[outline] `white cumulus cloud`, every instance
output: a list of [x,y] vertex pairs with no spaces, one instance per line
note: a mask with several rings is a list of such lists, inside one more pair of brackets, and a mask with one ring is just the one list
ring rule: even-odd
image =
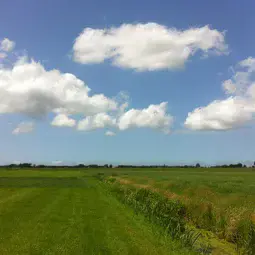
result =
[[[97,129],[112,128],[119,130],[125,130],[131,128],[153,128],[168,133],[172,123],[172,116],[167,113],[167,103],[164,102],[158,105],[151,105],[147,108],[141,109],[129,109],[129,95],[125,92],[120,92],[116,97],[112,98],[107,97],[103,94],[91,94],[90,88],[81,80],[71,73],[63,73],[57,69],[50,70],[46,70],[42,64],[30,59],[26,56],[22,57],[18,57],[16,62],[10,67],[0,66],[0,114],[19,114],[33,118],[42,118],[53,113],[54,117],[51,123],[52,126],[61,127],[74,127],[78,130],[89,131]],[[15,134],[32,131],[35,128],[33,123],[23,122],[12,132]],[[105,135],[113,135],[113,131],[108,131]]]
[[196,52],[200,51],[206,55],[212,51],[218,55],[227,53],[228,47],[225,42],[224,33],[215,29],[211,29],[209,26],[190,28],[186,30],[179,30],[171,28],[155,23],[140,24],[123,24],[119,27],[114,27],[107,29],[101,29],[85,28],[75,40],[73,47],[73,57],[74,61],[84,64],[95,63],[102,63],[107,59],[111,59],[113,65],[124,68],[131,68],[139,71],[165,69],[173,69],[183,67],[190,57],[192,57]]
[[35,126],[33,122],[23,122],[19,123],[17,127],[12,131],[12,134],[18,135],[19,134],[25,133],[29,133],[33,131],[34,130],[34,126]]
[[[114,116],[111,116],[105,113],[100,113],[93,116],[89,116],[82,120],[78,122],[77,130],[89,131],[102,128],[107,128],[112,127],[118,129],[122,131],[132,128],[150,128],[155,129],[161,131],[165,133],[169,133],[173,122],[173,117],[167,113],[167,102],[162,103],[157,105],[151,105],[146,108],[142,109],[132,109],[125,111],[121,112],[121,113]],[[110,130],[106,135],[113,134]]]
[[196,130],[225,130],[235,128],[240,126],[247,122],[247,121],[252,120],[252,113],[255,112],[255,104],[246,100],[242,98],[236,97],[230,97],[224,100],[216,100],[211,103],[207,106],[195,109],[193,112],[189,113],[187,118],[185,122],[186,127]]
[[112,127],[116,126],[116,119],[113,117],[105,113],[100,113],[93,116],[88,116],[84,119],[79,121],[78,124],[77,129],[81,131],[81,130],[85,131],[89,131],[97,129],[99,129],[107,127]]
[[14,48],[15,46],[15,42],[8,39],[9,38],[5,38],[1,41],[0,42],[0,49],[7,52],[11,52]]
[[118,120],[118,126],[120,130],[125,130],[129,128],[141,128],[145,127],[149,128],[158,129],[166,133],[169,133],[170,129],[171,126],[173,122],[173,118],[171,115],[167,114],[167,102],[162,102],[161,104],[155,105],[151,105],[147,108],[143,109],[131,109],[127,111],[120,116]]
[[255,72],[255,59],[250,57],[238,63],[237,68],[234,72],[232,77],[222,83],[223,88],[226,94],[231,94],[232,96],[222,100],[216,100],[211,103],[207,106],[198,108],[188,114],[188,116],[184,124],[186,127],[195,130],[226,130],[239,127],[245,124],[254,119],[255,109],[255,80],[254,76]]
[[51,125],[61,127],[74,127],[76,125],[76,121],[73,119],[68,117],[67,115],[63,114],[58,114],[58,116],[57,114],[51,123]]
[[108,98],[102,94],[89,95],[90,89],[85,83],[74,75],[69,73],[62,73],[58,70],[53,70],[47,71],[40,63],[33,61],[29,62],[19,61],[10,69],[0,69],[0,113],[19,113],[34,117],[41,117],[50,112],[70,114],[82,114],[91,115],[102,112],[106,112],[111,110],[115,110],[117,106],[114,100]]

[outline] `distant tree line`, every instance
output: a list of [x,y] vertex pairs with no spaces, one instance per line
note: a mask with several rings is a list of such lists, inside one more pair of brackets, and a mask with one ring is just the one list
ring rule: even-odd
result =
[[50,165],[40,164],[24,163],[19,163],[21,164],[17,164],[1,165],[0,167],[3,168],[111,168],[113,167],[112,164],[106,164],[102,165],[94,164],[84,165],[86,164],[68,165]]
[[[227,164],[220,165],[202,166],[198,163],[194,165],[165,165],[167,164],[161,165],[118,165],[114,166],[111,164],[105,164],[101,165],[95,164],[84,165],[86,164],[68,165],[49,165],[39,164],[25,163],[21,163],[19,164],[14,164],[4,165],[0,166],[0,168],[114,168],[165,168],[202,168],[200,167],[207,168],[244,168],[249,167],[244,164],[240,163],[227,165]],[[254,163],[251,167],[255,168],[255,161]]]
[[[210,166],[212,168],[220,168],[218,167],[223,168],[237,168],[248,167],[244,164],[238,163],[237,164],[233,164],[225,165],[227,164],[222,165]],[[255,165],[251,166],[254,167]]]

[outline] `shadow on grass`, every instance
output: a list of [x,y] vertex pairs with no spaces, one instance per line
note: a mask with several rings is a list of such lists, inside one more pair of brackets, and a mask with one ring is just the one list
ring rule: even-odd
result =
[[0,177],[0,188],[17,188],[38,187],[38,188],[51,187],[68,188],[73,187],[86,188],[87,186],[86,181],[83,179],[75,177],[67,177],[63,178],[59,177],[11,177]]

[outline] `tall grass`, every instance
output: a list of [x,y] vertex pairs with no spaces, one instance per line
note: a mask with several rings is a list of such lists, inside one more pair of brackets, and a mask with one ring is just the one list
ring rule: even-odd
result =
[[252,221],[244,220],[242,221],[240,221],[237,227],[235,234],[235,241],[237,250],[239,254],[243,254],[254,255],[255,253],[255,227]]
[[251,215],[245,211],[236,210],[232,209],[232,213],[225,211],[218,212],[216,208],[210,203],[201,203],[201,204],[189,202],[190,203],[185,204],[187,215],[187,221],[191,223],[198,228],[208,230],[216,234],[220,238],[232,243],[236,245],[236,250],[241,254],[255,254],[255,236],[254,232],[255,226],[251,219]]
[[152,222],[160,226],[164,231],[168,235],[172,238],[181,240],[182,244],[187,247],[196,248],[196,243],[200,236],[200,234],[186,227],[185,216],[186,218],[186,209],[184,205],[179,201],[172,201],[168,199],[157,193],[151,191],[147,189],[133,189],[117,184],[118,183],[112,184],[115,182],[115,178],[111,177],[108,180],[111,184],[111,190],[119,200],[126,204],[130,205],[136,213],[142,213],[146,217]]
[[[187,246],[195,247],[200,236],[197,232],[191,231],[187,226],[187,222],[191,223],[198,228],[211,231],[221,238],[233,243],[236,245],[236,250],[241,254],[255,254],[255,230],[254,223],[246,217],[241,220],[242,214],[240,214],[240,219],[231,223],[228,214],[218,213],[216,209],[212,203],[204,202],[200,203],[183,203],[179,200],[166,198],[164,195],[148,189],[138,188],[122,185],[118,183],[116,177],[111,176],[107,178],[107,181],[112,184],[111,189],[119,199],[133,207],[136,212],[141,212],[151,221],[159,225],[173,238],[181,239],[184,245]],[[210,246],[199,250],[204,254],[208,253],[211,248]],[[104,178],[101,174],[100,179]]]
[[241,249],[248,249],[246,244],[249,239],[247,234],[255,223],[255,188],[254,184],[255,178],[254,172],[249,169],[204,169],[172,169],[162,171],[159,169],[151,169],[129,172],[125,168],[125,173],[128,173],[128,177],[120,171],[116,177],[117,181],[124,185],[139,188],[143,187],[154,192],[160,193],[171,200],[181,200],[186,209],[185,221],[202,231],[206,230],[211,232],[217,236],[219,240],[223,239]]

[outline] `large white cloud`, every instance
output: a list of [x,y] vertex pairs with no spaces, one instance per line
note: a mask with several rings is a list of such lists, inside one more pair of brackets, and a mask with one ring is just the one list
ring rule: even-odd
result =
[[[102,94],[90,95],[90,88],[81,80],[71,73],[62,73],[58,70],[46,70],[42,64],[28,59],[28,57],[21,57],[10,67],[0,66],[0,114],[22,114],[32,118],[42,118],[51,113],[55,115],[51,123],[52,126],[59,127],[73,127],[77,130],[89,131],[97,129],[108,128],[112,128],[116,130],[125,130],[129,128],[153,128],[167,133],[171,127],[172,121],[172,117],[167,112],[167,103],[162,103],[158,105],[151,105],[147,108],[143,109],[129,109],[129,98],[127,93],[121,92],[113,99],[109,98]],[[22,123],[12,132],[16,134],[31,131],[35,127],[30,123]],[[113,133],[106,132],[106,135],[112,135]]]
[[19,61],[14,65],[12,69],[0,69],[0,113],[20,113],[34,117],[40,117],[50,112],[70,114],[82,114],[91,115],[102,112],[106,112],[117,108],[116,102],[113,100],[108,98],[102,94],[89,95],[90,90],[84,82],[72,74],[68,73],[62,73],[57,70],[46,71],[41,64],[33,61],[27,62]]
[[53,120],[52,119],[51,125],[61,127],[74,127],[76,125],[76,121],[74,119],[70,118],[65,114],[58,114],[58,116],[57,114]]
[[18,135],[19,134],[25,133],[29,133],[33,131],[34,130],[34,126],[35,126],[33,122],[23,122],[19,123],[17,127],[12,131],[12,134]]
[[114,27],[107,29],[99,29],[85,28],[82,32],[76,39],[73,48],[73,59],[77,62],[84,64],[95,63],[100,63],[107,59],[111,59],[114,65],[125,68],[130,68],[142,71],[146,70],[171,69],[183,67],[187,60],[198,51],[202,51],[206,55],[210,52],[214,52],[217,54],[222,54],[227,53],[227,46],[224,37],[224,32],[221,32],[208,26],[186,29],[188,30],[178,30],[174,28],[170,28],[156,23],[148,23],[144,24],[124,24],[119,27]]
[[211,103],[207,106],[198,108],[188,114],[188,116],[185,122],[185,127],[195,130],[226,130],[239,127],[253,120],[255,112],[255,82],[254,78],[255,70],[255,59],[250,57],[244,60],[239,63],[236,70],[231,78],[227,80],[222,83],[223,88],[226,94],[232,94],[232,96],[222,100],[216,100]]
[[187,118],[185,122],[186,127],[196,130],[225,130],[234,128],[238,127],[242,125],[248,121],[252,120],[253,114],[255,111],[255,107],[254,103],[238,97],[230,97],[224,100],[216,100],[211,103],[207,106],[195,109],[193,112],[189,113]]
[[131,109],[127,111],[120,116],[118,120],[118,128],[121,130],[125,130],[129,128],[139,128],[146,127],[156,129],[158,129],[166,133],[170,133],[170,128],[173,122],[173,118],[171,115],[167,114],[167,103],[165,102],[160,103],[162,104],[156,105],[151,105],[147,108],[143,109]]
[[10,40],[11,39],[5,38],[1,41],[0,42],[0,49],[6,52],[10,52],[14,49],[15,45],[15,42]]

